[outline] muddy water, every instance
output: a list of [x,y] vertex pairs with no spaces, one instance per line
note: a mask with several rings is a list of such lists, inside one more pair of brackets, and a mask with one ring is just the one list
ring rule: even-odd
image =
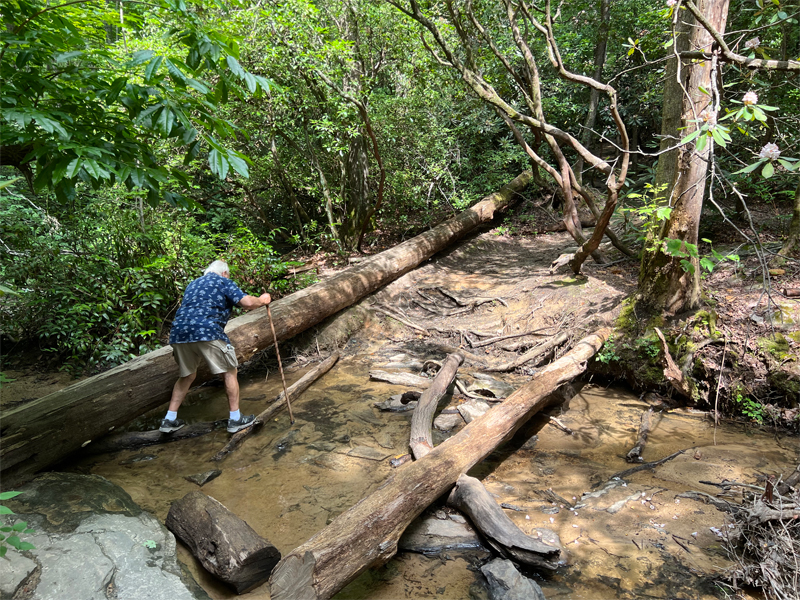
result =
[[[685,453],[655,469],[615,480],[611,476],[630,467],[623,457],[633,444],[644,403],[629,393],[588,384],[556,416],[575,433],[571,436],[549,424],[546,417],[536,416],[513,440],[472,471],[499,500],[517,508],[505,511],[526,533],[539,526],[557,531],[565,548],[565,567],[539,581],[548,598],[701,598],[722,597],[710,579],[728,564],[721,540],[712,528],[725,532],[725,517],[707,504],[675,496],[690,490],[718,493],[719,489],[699,482],[729,480],[752,483],[755,474],[788,472],[798,459],[797,439],[776,439],[770,434],[732,425],[713,426],[703,415],[679,411],[662,416],[644,452],[644,461],[657,460],[682,449]],[[106,456],[80,465],[121,485],[140,505],[163,521],[172,502],[199,488],[184,477],[218,468],[223,474],[201,488],[247,522],[285,554],[318,532],[335,516],[375,489],[390,474],[389,458],[406,453],[411,413],[383,413],[372,405],[405,390],[389,384],[369,381],[368,370],[389,361],[391,347],[357,345],[332,370],[293,403],[295,425],[283,412],[220,464],[208,460],[229,438],[224,431],[196,439]],[[466,599],[480,577],[475,571],[476,555],[451,551],[435,558],[401,552],[385,566],[368,571],[339,594],[339,598],[387,600],[430,598]],[[217,419],[227,410],[222,388],[204,388],[191,394],[180,413],[190,421]],[[258,413],[281,389],[279,376],[258,376],[241,382],[242,411]],[[181,545],[178,555],[213,599],[234,598],[233,592],[207,575]],[[550,489],[575,507],[550,503],[537,492]],[[254,599],[270,598],[267,584],[246,595]],[[138,428],[153,428],[161,413],[140,420]],[[289,384],[304,374],[300,368],[287,376]],[[504,377],[510,383],[520,386],[524,378]]]

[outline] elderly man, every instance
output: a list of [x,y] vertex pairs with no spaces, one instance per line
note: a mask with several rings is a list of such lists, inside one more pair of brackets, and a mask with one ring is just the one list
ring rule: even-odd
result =
[[179,378],[174,386],[168,411],[160,426],[160,431],[167,433],[176,431],[185,425],[184,421],[177,418],[177,412],[196,376],[198,366],[205,361],[213,374],[223,374],[230,412],[227,431],[233,433],[252,425],[255,415],[242,416],[239,409],[238,363],[235,350],[223,331],[234,305],[250,310],[269,304],[271,300],[270,295],[266,293],[256,297],[244,294],[229,278],[229,271],[227,262],[216,260],[206,269],[203,276],[191,282],[186,289],[182,303],[172,324],[169,341],[173,348],[173,355],[179,367]]

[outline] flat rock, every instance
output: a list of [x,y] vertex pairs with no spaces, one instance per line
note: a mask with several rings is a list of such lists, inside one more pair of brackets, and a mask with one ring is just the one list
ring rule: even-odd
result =
[[[26,589],[26,597],[35,600],[51,600],[73,598],[104,600],[111,598],[118,600],[208,600],[208,595],[188,576],[183,574],[176,558],[176,545],[174,536],[150,514],[141,510],[121,488],[99,476],[58,473],[47,473],[21,488],[22,495],[5,503],[16,513],[12,520],[26,520],[35,533],[23,535],[23,539],[36,547],[25,554],[36,565],[32,572],[23,561],[0,561],[0,578],[3,582],[3,598],[6,587]],[[6,571],[7,563],[14,567]]]
[[449,431],[465,421],[464,419],[456,408],[451,409],[445,409],[450,410],[454,412],[443,412],[436,416],[433,422],[433,426],[438,430],[443,431]]
[[392,395],[387,401],[374,403],[374,406],[382,411],[391,412],[402,412],[411,411],[415,409],[418,403],[419,402],[413,400],[406,403],[401,402],[403,394]]
[[440,519],[432,515],[426,515],[415,520],[406,530],[400,539],[398,545],[398,549],[428,554],[436,554],[443,551],[463,549],[476,550],[486,550],[475,531],[461,517],[462,522],[457,522],[450,518]]
[[220,476],[222,472],[221,470],[213,470],[201,473],[185,477],[185,479],[202,487],[202,486],[216,478]]
[[489,411],[491,407],[488,403],[480,400],[470,399],[470,400],[458,406],[459,411],[464,420],[468,423]]
[[[38,568],[37,563],[17,552],[13,548],[9,548],[4,558],[0,560],[0,598],[12,598],[19,587],[22,587],[27,580]],[[15,516],[9,516],[4,522],[10,526],[17,520]],[[27,542],[29,537],[27,533],[23,538]]]
[[522,575],[510,560],[502,559],[496,559],[481,567],[481,571],[488,581],[490,597],[493,600],[546,600],[543,592],[538,584]]

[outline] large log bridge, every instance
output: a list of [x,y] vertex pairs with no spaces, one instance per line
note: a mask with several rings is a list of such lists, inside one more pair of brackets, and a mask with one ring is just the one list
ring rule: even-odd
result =
[[[178,373],[170,345],[132,360],[113,369],[4,413],[0,422],[0,473],[4,489],[10,489],[31,478],[35,473],[60,461],[76,450],[104,436],[116,427],[126,424],[136,417],[167,402]],[[507,206],[532,178],[531,171],[525,171],[498,191],[449,220],[420,235],[372,257],[326,280],[274,302],[271,308],[278,342],[287,340],[345,308],[416,267],[422,262],[484,223],[491,221],[496,211]],[[258,309],[230,321],[226,330],[241,362],[274,344],[265,309]],[[198,374],[197,383],[207,380],[211,375],[201,370]]]
[[541,371],[536,378],[516,391],[504,401],[419,459],[391,475],[377,490],[337,517],[323,530],[283,558],[273,572],[270,581],[271,600],[308,600],[329,599],[367,568],[383,564],[396,553],[398,540],[406,527],[434,501],[451,488],[461,474],[480,462],[504,441],[508,439],[532,416],[550,403],[549,394],[562,384],[573,379],[585,370],[587,361],[600,349],[610,333],[610,328],[605,328],[583,339],[568,353]]

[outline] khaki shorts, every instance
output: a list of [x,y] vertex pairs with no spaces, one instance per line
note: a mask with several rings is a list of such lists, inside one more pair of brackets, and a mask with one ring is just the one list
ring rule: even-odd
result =
[[173,356],[180,369],[180,377],[185,377],[196,372],[202,361],[206,362],[212,374],[224,373],[237,368],[238,364],[234,347],[220,340],[207,341],[172,344]]

